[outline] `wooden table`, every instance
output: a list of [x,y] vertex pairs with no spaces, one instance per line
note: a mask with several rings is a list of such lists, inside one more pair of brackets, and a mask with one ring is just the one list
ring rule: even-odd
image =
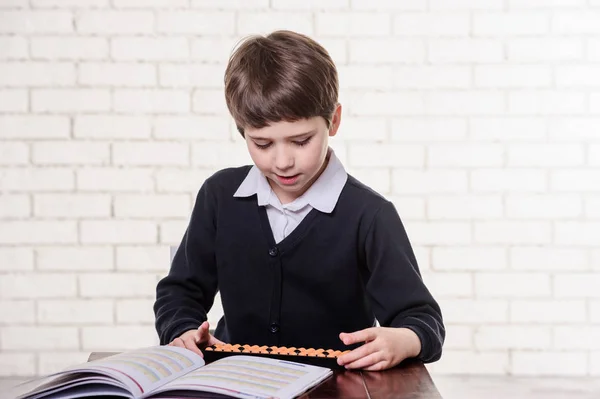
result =
[[[300,399],[343,398],[388,399],[442,399],[435,386],[426,368],[420,361],[407,361],[396,367],[385,371],[375,372],[334,370],[334,375],[309,392],[301,396]],[[87,361],[100,359],[118,353],[116,352],[92,352]],[[200,394],[197,398],[210,397],[214,399],[215,395],[205,396]]]

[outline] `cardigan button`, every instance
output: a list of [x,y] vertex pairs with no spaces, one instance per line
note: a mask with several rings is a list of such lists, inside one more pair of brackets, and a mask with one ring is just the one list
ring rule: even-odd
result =
[[273,323],[270,325],[270,329],[271,333],[277,333],[279,330],[279,325],[277,323]]
[[269,255],[273,257],[277,256],[279,252],[277,247],[274,247],[269,249]]

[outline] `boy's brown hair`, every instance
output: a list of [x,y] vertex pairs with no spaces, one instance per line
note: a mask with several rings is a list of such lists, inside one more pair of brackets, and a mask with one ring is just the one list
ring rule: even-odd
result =
[[292,122],[297,120],[319,116],[324,117],[329,128],[338,100],[338,77],[336,67],[328,53],[322,46],[307,36],[294,32],[281,30],[273,32],[267,36],[253,36],[246,39],[235,51],[230,58],[225,74],[225,93],[227,105],[240,133],[244,136],[244,129],[250,127],[258,129],[283,120]]

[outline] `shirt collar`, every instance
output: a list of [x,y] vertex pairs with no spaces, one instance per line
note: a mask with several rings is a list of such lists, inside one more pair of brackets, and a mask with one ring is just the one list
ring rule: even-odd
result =
[[[304,194],[292,202],[282,206],[285,208],[294,211],[301,209],[307,205],[309,205],[323,213],[331,213],[335,207],[347,179],[347,174],[341,162],[337,157],[331,147],[329,150],[329,161],[325,169],[319,177]],[[278,199],[272,190],[266,178],[255,165],[253,166],[234,194],[234,197],[247,197],[257,194],[257,201],[259,206],[265,206],[270,204],[274,206],[281,206]]]

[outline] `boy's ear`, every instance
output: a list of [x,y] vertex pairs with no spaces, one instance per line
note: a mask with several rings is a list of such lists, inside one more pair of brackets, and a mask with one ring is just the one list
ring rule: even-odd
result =
[[339,127],[341,121],[342,105],[338,103],[332,117],[331,125],[329,129],[329,136],[331,137],[335,136]]

